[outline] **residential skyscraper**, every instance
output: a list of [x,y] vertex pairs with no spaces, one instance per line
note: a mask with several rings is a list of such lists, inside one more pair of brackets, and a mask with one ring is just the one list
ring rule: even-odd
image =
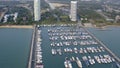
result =
[[70,17],[71,21],[77,21],[77,1],[71,1],[71,6],[70,13]]
[[40,2],[41,4],[40,0],[34,0],[34,21],[39,21],[41,18],[41,11],[40,13],[41,9],[40,11],[41,7],[40,9]]

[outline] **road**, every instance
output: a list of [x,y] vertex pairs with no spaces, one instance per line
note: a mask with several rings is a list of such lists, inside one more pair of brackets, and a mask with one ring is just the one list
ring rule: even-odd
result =
[[51,4],[53,3],[51,3],[47,0],[44,1],[48,4],[49,4],[51,10],[54,10],[55,8],[56,7]]
[[6,13],[8,12],[8,11],[7,7],[4,12],[3,11],[0,17],[0,23]]

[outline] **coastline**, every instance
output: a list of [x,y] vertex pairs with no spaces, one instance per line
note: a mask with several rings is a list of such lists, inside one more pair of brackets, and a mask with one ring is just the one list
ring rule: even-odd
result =
[[105,25],[107,26],[102,26],[102,28],[113,27],[120,27],[120,25]]
[[4,25],[0,26],[0,28],[24,28],[33,29],[33,25]]
[[106,28],[111,27],[120,27],[120,25],[106,25],[104,26],[100,26],[102,27],[95,26],[91,28],[103,29],[101,30],[106,30]]
[[85,27],[98,28],[102,29],[110,27],[120,27],[120,25],[113,24],[111,25],[105,25],[97,26],[96,24],[86,23],[85,22],[84,27]]
[[[1,25],[0,28],[24,28],[33,29],[33,25]],[[99,28],[102,29],[109,27],[120,27],[120,25],[105,25],[100,27],[93,24],[87,24],[89,23],[85,24],[84,23],[84,27]]]

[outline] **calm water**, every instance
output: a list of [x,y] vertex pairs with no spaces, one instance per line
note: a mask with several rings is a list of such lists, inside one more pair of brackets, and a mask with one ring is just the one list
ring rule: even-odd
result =
[[120,27],[109,27],[104,30],[97,29],[93,28],[88,28],[90,32],[91,32],[100,40],[105,44],[106,44],[106,46],[120,58]]
[[[0,68],[26,68],[28,57],[30,45],[31,38],[32,34],[32,30],[30,29],[9,29],[5,28],[7,29],[0,29]],[[78,56],[81,60],[81,57],[86,55],[87,56],[90,54],[64,54],[61,56],[58,55],[54,56],[51,54],[51,49],[52,49],[50,45],[51,42],[50,42],[48,38],[49,38],[47,30],[51,27],[43,27],[41,28],[42,30],[42,35],[41,33],[42,37],[43,41],[42,40],[43,57],[43,63],[45,64],[45,68],[64,68],[64,63],[66,55],[67,57]],[[113,51],[114,53],[120,57],[120,45],[119,47],[120,43],[119,41],[120,39],[120,27],[110,27],[108,28],[104,31],[102,31],[98,29],[92,28],[88,28],[90,32],[92,32],[96,37],[102,41],[103,41],[103,43],[107,45],[107,47]],[[90,68],[116,68],[114,64],[113,66],[113,63],[107,64],[100,64],[96,63],[96,64],[89,67]],[[72,62],[73,68],[78,68],[76,63]],[[82,60],[83,66],[83,68],[89,68],[87,67],[86,66]],[[91,56],[100,54],[98,53],[99,54],[95,53],[97,54],[92,54]],[[107,52],[103,53],[101,54],[107,54]],[[78,45],[77,47],[79,47]],[[71,47],[72,49],[72,46]]]
[[[72,53],[73,54],[66,54],[68,53],[61,55],[63,56],[57,55],[53,56],[51,53],[51,51],[52,47],[50,45],[51,41],[49,39],[48,31],[46,31],[52,27],[41,27],[42,32],[41,36],[42,34],[42,38],[43,42],[42,40],[43,55],[43,62],[45,66],[45,68],[65,68],[64,65],[65,57],[72,57],[72,56],[76,57],[76,56],[80,58],[81,61],[82,59],[82,56],[88,56],[90,55],[92,57],[95,55],[97,55],[102,54],[100,55],[108,54],[108,52],[99,53],[91,54],[91,55],[89,54],[78,54],[80,53],[76,54]],[[119,51],[120,46],[118,46],[120,44],[119,42],[120,38],[118,37],[117,36],[119,36],[120,32],[119,31],[120,29],[119,27],[119,29],[115,28],[108,28],[109,30],[105,32],[104,30],[103,32],[98,30],[94,28],[88,28],[91,32],[95,34],[99,39],[105,42],[105,44],[114,44],[115,46],[109,45],[110,50],[111,49],[113,48],[112,52],[113,51],[117,53],[118,56],[120,52]],[[90,65],[92,66],[87,67],[83,61],[82,60],[83,67],[84,68],[116,68],[115,64],[114,63],[106,64],[98,64],[97,61],[95,65]],[[74,62],[72,62],[73,68],[78,68],[76,63]],[[115,36],[116,35],[116,38],[112,38],[111,36]],[[66,47],[66,46],[62,47],[60,48],[62,49]],[[72,48],[75,46],[69,46]],[[82,46],[76,46],[78,48]],[[72,29],[73,29],[73,27],[69,28]],[[56,29],[55,26],[54,29]],[[110,31],[112,30],[113,32]],[[106,37],[105,34],[107,35]],[[109,35],[106,34],[111,34]],[[117,44],[116,41],[118,42]],[[119,34],[117,33],[119,32]],[[115,39],[117,38],[117,40]],[[115,47],[116,45],[117,47]],[[56,46],[55,48],[57,48]],[[115,30],[117,31],[114,31]]]
[[11,29],[5,28],[7,29],[0,29],[0,68],[26,68],[27,64],[29,51],[31,38],[32,34],[32,29]]

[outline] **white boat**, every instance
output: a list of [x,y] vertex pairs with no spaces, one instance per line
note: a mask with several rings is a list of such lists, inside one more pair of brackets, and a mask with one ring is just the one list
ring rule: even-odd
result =
[[86,64],[87,66],[91,65],[89,63],[89,61],[86,56],[83,56],[82,58],[83,60]]
[[93,65],[94,64],[92,60],[93,59],[89,59],[90,64]]
[[72,55],[72,60],[75,61],[75,59]]
[[87,53],[87,51],[84,47],[83,51],[84,49],[84,53]]
[[100,49],[104,52],[105,51],[103,47],[100,47]]
[[61,49],[57,49],[57,50],[60,56],[61,54],[62,56],[62,52]]
[[103,59],[105,63],[109,63],[107,61],[107,59],[103,58],[105,59]]
[[78,57],[76,57],[76,62],[79,68],[82,68],[82,64]]
[[65,68],[72,68],[72,65],[70,61],[69,60],[65,60],[64,64]]
[[79,53],[83,53],[83,49],[81,47]]
[[69,68],[72,68],[72,65],[70,61],[68,61],[68,64]]
[[99,57],[100,56],[94,56],[94,57],[98,63],[101,63],[101,61]]
[[53,55],[56,54],[56,50],[54,49],[51,50]]
[[115,61],[115,59],[113,58],[111,58],[114,63]]
[[64,63],[65,68],[68,68],[68,65],[66,60]]
[[95,60],[93,59],[92,60],[92,61],[95,65]]
[[44,68],[44,65],[42,64],[36,64],[36,67],[34,68]]
[[77,53],[78,53],[77,48],[74,48],[74,52]]

